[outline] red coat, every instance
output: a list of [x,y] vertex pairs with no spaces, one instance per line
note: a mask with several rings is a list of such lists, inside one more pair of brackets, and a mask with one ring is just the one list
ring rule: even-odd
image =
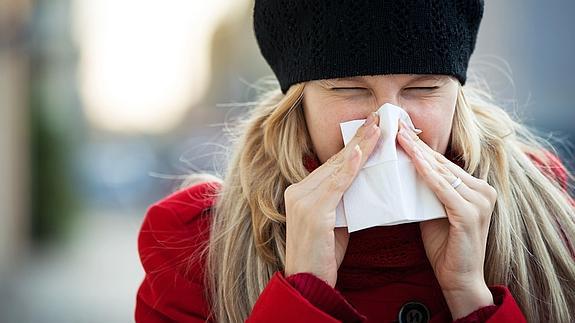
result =
[[[136,322],[205,322],[210,312],[205,295],[206,290],[203,281],[203,258],[198,261],[189,260],[209,238],[210,207],[215,203],[212,194],[217,184],[203,183],[174,193],[155,203],[148,209],[139,236],[138,244],[140,256],[146,274],[137,294],[135,316]],[[388,322],[397,321],[403,307],[404,318],[398,320],[408,322],[405,304],[415,299],[426,307],[430,316],[430,322],[452,322],[451,316],[432,272],[414,273],[401,282],[387,284],[382,287],[340,291],[311,274],[297,274],[286,278],[281,272],[276,271],[257,301],[247,321],[252,322]],[[525,322],[524,317],[506,286],[490,286],[496,304],[479,309],[457,322]],[[564,175],[564,169],[557,166],[558,172],[551,168],[558,178]]]

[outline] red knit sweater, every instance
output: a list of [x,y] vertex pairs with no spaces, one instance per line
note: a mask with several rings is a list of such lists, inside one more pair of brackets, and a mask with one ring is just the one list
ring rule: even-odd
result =
[[[407,224],[389,227],[377,227],[352,233],[344,260],[339,270],[336,288],[330,286],[312,274],[302,273],[286,277],[280,272],[275,273],[255,304],[247,322],[393,322],[402,321],[398,315],[406,303],[415,301],[426,307],[430,316],[430,322],[451,322],[452,318],[432,269],[427,260],[417,224]],[[135,316],[137,322],[200,322],[209,321],[210,310],[206,298],[206,291],[203,281],[204,259],[197,253],[209,238],[210,208],[214,202],[214,194],[220,186],[214,183],[203,183],[176,192],[155,203],[148,209],[139,236],[138,245],[141,259],[146,275],[137,293]],[[496,304],[479,309],[457,322],[520,322],[526,321],[506,286],[489,286]],[[559,160],[553,157],[554,167],[548,167],[556,178],[565,181],[565,171]]]

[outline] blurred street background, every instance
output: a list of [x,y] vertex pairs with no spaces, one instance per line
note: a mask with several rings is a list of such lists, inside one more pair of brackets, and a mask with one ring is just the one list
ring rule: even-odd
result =
[[[251,19],[253,0],[172,0],[168,1],[148,0],[0,0],[0,322],[132,322],[136,292],[143,275],[136,248],[137,233],[147,207],[178,187],[183,176],[195,171],[221,169],[227,143],[222,126],[243,110],[229,108],[230,104],[253,101],[260,80],[273,74],[259,53],[253,34]],[[497,97],[508,109],[546,137],[564,142],[558,148],[569,167],[573,170],[572,147],[575,136],[574,78],[575,74],[575,1],[508,0],[487,2],[471,70],[485,77]]]

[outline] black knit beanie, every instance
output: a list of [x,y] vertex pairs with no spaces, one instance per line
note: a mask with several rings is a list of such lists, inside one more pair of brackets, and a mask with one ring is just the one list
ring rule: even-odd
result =
[[253,16],[255,35],[262,54],[278,79],[284,95],[292,84],[311,80],[382,74],[442,74],[454,76],[465,85],[468,63],[475,46],[476,38],[483,12],[484,0],[255,0]]

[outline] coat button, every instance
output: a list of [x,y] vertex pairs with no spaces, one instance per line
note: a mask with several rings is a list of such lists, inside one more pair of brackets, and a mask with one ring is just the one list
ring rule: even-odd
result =
[[399,323],[425,323],[429,322],[430,316],[429,310],[427,308],[424,304],[417,302],[409,302],[404,304],[401,308],[399,312]]

